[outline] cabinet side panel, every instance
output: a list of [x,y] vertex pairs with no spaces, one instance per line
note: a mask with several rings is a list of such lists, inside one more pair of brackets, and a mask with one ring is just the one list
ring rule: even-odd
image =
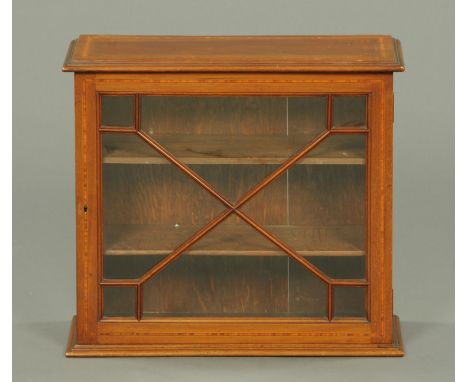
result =
[[369,222],[369,248],[370,258],[371,308],[370,315],[374,336],[374,343],[391,343],[392,339],[392,239],[392,124],[391,120],[392,106],[392,75],[382,75],[379,82],[374,88],[370,100],[370,142],[369,195],[370,199]]
[[77,343],[92,343],[96,335],[96,326],[98,314],[97,273],[98,238],[97,231],[97,180],[96,171],[97,167],[96,120],[96,103],[94,75],[86,74],[75,74],[75,146],[76,208],[76,262],[77,271],[76,275],[77,283]]
[[393,202],[393,136],[394,103],[393,86],[393,74],[388,74],[384,76],[383,84],[384,86],[383,102],[384,108],[384,124],[385,134],[384,141],[385,171],[384,175],[385,179],[385,211],[384,228],[385,232],[384,245],[384,268],[386,271],[384,277],[384,301],[386,302],[383,308],[384,312],[385,322],[384,331],[383,335],[386,342],[391,342],[393,326],[392,327],[393,305],[392,280],[393,260],[392,250]]

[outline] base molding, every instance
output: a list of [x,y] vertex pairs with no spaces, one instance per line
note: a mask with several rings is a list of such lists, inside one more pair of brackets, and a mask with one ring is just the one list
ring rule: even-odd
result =
[[321,344],[292,345],[272,344],[230,344],[226,346],[225,344],[177,345],[84,345],[76,344],[76,316],[72,319],[69,337],[65,356],[70,357],[128,357],[135,356],[139,357],[162,356],[390,356],[399,357],[404,356],[404,349],[401,336],[400,322],[398,316],[393,316],[393,340],[391,345],[383,344],[356,345],[350,344],[329,345]]

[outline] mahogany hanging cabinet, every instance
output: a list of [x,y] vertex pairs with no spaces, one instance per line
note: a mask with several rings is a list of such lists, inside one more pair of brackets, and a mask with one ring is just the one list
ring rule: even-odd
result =
[[72,323],[66,356],[240,355],[403,356],[398,318],[392,314],[392,172],[393,72],[404,70],[400,42],[389,36],[136,36],[82,35],[71,44],[62,70],[75,72],[77,289],[77,314]]

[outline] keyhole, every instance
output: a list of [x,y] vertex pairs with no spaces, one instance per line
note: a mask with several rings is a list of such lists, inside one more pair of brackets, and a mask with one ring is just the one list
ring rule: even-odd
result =
[[85,214],[86,214],[88,210],[88,206],[86,205],[84,205],[83,209]]

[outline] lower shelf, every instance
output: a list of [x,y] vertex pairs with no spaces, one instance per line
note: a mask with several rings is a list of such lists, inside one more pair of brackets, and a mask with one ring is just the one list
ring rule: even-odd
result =
[[401,356],[405,355],[401,335],[400,325],[398,316],[393,317],[393,339],[392,344],[355,345],[351,344],[330,345],[324,344],[303,344],[299,345],[283,344],[234,344],[224,345],[216,344],[186,345],[182,344],[164,345],[81,345],[76,343],[76,317],[72,320],[69,338],[65,355],[69,357],[123,357],[138,356],[142,357],[157,356]]
[[[189,238],[201,227],[191,226],[177,226],[142,224],[129,224],[127,225],[108,225],[104,227],[105,240],[104,241],[105,255],[167,255],[183,242]],[[301,255],[306,256],[364,256],[364,232],[362,227],[356,226],[345,226],[319,227],[291,225],[287,226],[276,225],[265,227],[279,238],[283,240]],[[188,255],[246,255],[267,256],[284,255],[284,253],[252,228],[246,225],[237,225],[231,224],[216,228],[185,252]]]

